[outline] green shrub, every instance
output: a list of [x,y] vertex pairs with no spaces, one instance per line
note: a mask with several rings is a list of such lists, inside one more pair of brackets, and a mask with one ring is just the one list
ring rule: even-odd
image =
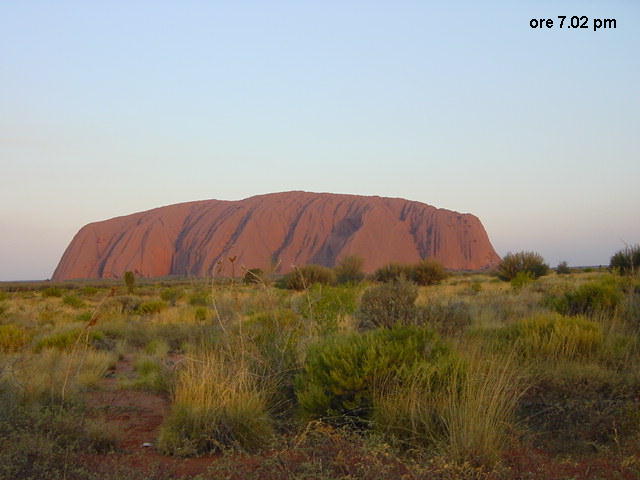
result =
[[441,263],[431,259],[425,259],[411,267],[410,279],[419,285],[425,286],[438,284],[443,280],[447,278],[448,275]]
[[535,278],[543,276],[547,274],[549,269],[548,265],[544,261],[543,257],[539,253],[523,251],[516,253],[509,253],[505,256],[497,267],[497,271],[499,278],[506,281],[510,281],[520,272],[526,272],[530,274]]
[[358,306],[357,302],[359,293],[357,288],[345,286],[335,287],[317,284],[310,288],[307,296],[301,299],[301,311],[304,316],[314,321],[318,327],[318,331],[321,335],[335,332],[338,328],[340,319],[349,315],[354,314]]
[[123,295],[110,298],[106,301],[104,305],[105,309],[111,309],[117,311],[118,313],[125,314],[135,313],[137,309],[142,302],[142,299],[139,297],[131,295]]
[[571,269],[569,267],[567,262],[565,261],[561,261],[556,268],[556,273],[560,275],[569,274],[571,273]]
[[629,246],[624,249],[617,252],[610,258],[610,268],[617,270],[621,274],[630,274],[640,272],[640,244]]
[[14,352],[19,350],[30,341],[30,336],[27,330],[19,326],[11,324],[6,325],[0,325],[0,352],[5,353]]
[[302,267],[297,267],[282,278],[282,284],[284,288],[296,290],[303,290],[310,287],[314,284],[318,283],[328,285],[335,283],[335,274],[331,269],[318,265],[307,265]]
[[209,317],[210,316],[210,312],[208,308],[204,307],[196,307],[194,311],[194,317],[196,321],[202,322],[206,321]]
[[35,351],[38,352],[47,348],[54,348],[60,350],[66,350],[81,340],[78,339],[83,332],[79,329],[72,329],[56,333],[46,336],[38,341],[35,346]]
[[283,309],[270,312],[264,312],[252,315],[243,326],[243,334],[257,350],[257,354],[254,358],[253,370],[269,379],[274,388],[270,389],[267,396],[269,407],[273,412],[282,413],[290,410],[296,401],[293,390],[293,379],[300,366],[300,358],[302,354],[301,341],[308,331],[307,323],[292,311]]
[[65,295],[62,300],[63,304],[67,305],[73,308],[81,308],[85,306],[85,304],[81,299],[76,296],[72,295]]
[[353,255],[347,256],[342,259],[335,268],[336,281],[340,284],[361,282],[365,277],[363,269],[364,260],[360,257]]
[[82,322],[84,323],[88,322],[92,319],[93,315],[92,312],[88,311],[84,311],[84,312],[79,313],[75,316],[75,320],[78,322]]
[[374,280],[380,282],[390,282],[397,281],[401,279],[407,280],[412,278],[412,268],[410,265],[394,263],[391,263],[379,268],[374,272],[373,277]]
[[129,294],[132,294],[134,290],[135,286],[135,276],[133,272],[131,271],[126,271],[124,274],[124,282],[126,287]]
[[176,288],[168,288],[161,291],[160,298],[164,301],[168,303],[172,306],[175,306],[177,302],[184,294],[183,290]]
[[561,359],[572,360],[583,358],[588,358],[595,354],[603,347],[604,337],[601,325],[595,322],[580,316],[569,317],[554,313],[552,314],[542,314],[529,318],[517,323],[493,330],[490,335],[496,341],[499,348],[508,350],[515,347],[521,357],[527,359],[533,358],[555,360]]
[[451,300],[445,303],[439,303],[431,302],[424,306],[418,307],[418,316],[421,324],[426,324],[432,327],[442,336],[454,336],[462,334],[472,323],[471,309],[468,303],[461,301]]
[[58,287],[52,286],[46,288],[42,290],[41,295],[44,297],[62,297],[63,293],[62,289]]
[[154,337],[168,344],[170,351],[178,352],[183,351],[184,345],[207,342],[213,338],[215,329],[210,325],[205,326],[194,324],[179,322],[173,322],[171,323],[161,323],[155,324],[151,332]]
[[[142,390],[152,391],[160,393],[168,393],[171,389],[173,372],[163,360],[157,356],[149,355],[138,358],[135,364],[135,369],[138,377],[129,383],[124,385],[132,388]],[[169,349],[165,342],[164,348]]]
[[159,313],[168,307],[168,306],[164,301],[158,300],[153,300],[151,301],[143,302],[137,306],[135,312],[144,315],[149,315]]
[[257,284],[264,283],[265,278],[263,270],[259,268],[251,268],[246,271],[243,278],[243,283],[248,284]]
[[145,346],[144,350],[147,354],[162,358],[168,354],[170,350],[170,346],[166,341],[162,339],[154,338]]
[[98,293],[98,288],[91,286],[86,285],[88,286],[85,286],[80,289],[80,293],[85,296],[92,296]]
[[62,351],[67,350],[77,345],[83,345],[87,342],[93,346],[101,346],[105,340],[104,333],[100,331],[87,330],[79,328],[72,328],[51,334],[40,339],[36,343],[34,349],[37,352],[47,349],[56,349]]
[[410,325],[416,323],[416,308],[415,304],[418,294],[418,289],[414,284],[404,279],[395,281],[372,287],[366,290],[362,296],[361,303],[356,315],[359,321],[359,329],[366,329],[380,327],[390,328],[396,325]]
[[586,283],[571,291],[565,293],[564,296],[557,298],[552,302],[558,312],[567,315],[590,315],[600,313],[606,313],[611,314],[616,309],[623,299],[623,295],[618,286],[613,278],[607,278],[600,280]]
[[521,289],[535,281],[535,277],[531,273],[527,271],[519,271],[510,281],[511,286],[515,291],[520,291]]
[[478,280],[473,280],[475,281],[472,281],[469,287],[470,294],[475,295],[481,292],[483,287],[482,286],[482,282]]
[[189,304],[192,306],[202,307],[206,307],[211,306],[212,302],[210,293],[203,291],[199,291],[192,294],[189,298]]
[[387,385],[414,376],[418,371],[433,372],[428,375],[434,382],[446,375],[451,365],[452,354],[431,329],[412,327],[399,327],[391,329],[378,329],[361,334],[355,333],[349,335],[328,337],[309,349],[302,372],[296,379],[296,396],[305,414],[311,417],[337,417],[336,421],[340,422],[351,419],[357,422],[370,416],[375,386]]

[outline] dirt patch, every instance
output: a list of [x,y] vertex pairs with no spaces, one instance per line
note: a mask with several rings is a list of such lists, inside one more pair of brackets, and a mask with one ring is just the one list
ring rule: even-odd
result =
[[149,474],[161,472],[169,477],[190,477],[204,473],[218,457],[213,455],[194,458],[182,458],[163,455],[156,450],[155,446],[162,423],[170,408],[169,398],[160,394],[148,391],[124,389],[120,389],[120,381],[135,379],[134,358],[127,356],[118,362],[114,371],[102,381],[98,390],[87,393],[85,399],[91,415],[104,421],[107,428],[115,433],[117,440],[116,451],[105,455],[90,455],[85,458],[91,465],[112,464],[129,466],[140,473]]

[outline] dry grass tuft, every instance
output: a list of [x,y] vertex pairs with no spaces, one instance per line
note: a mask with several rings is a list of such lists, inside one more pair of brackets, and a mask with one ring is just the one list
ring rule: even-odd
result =
[[246,450],[254,450],[268,443],[273,433],[271,421],[268,415],[266,397],[257,380],[243,362],[232,362],[209,350],[197,357],[187,359],[178,375],[173,396],[172,411],[165,421],[159,437],[159,448],[167,454],[184,455],[195,455],[234,447]]

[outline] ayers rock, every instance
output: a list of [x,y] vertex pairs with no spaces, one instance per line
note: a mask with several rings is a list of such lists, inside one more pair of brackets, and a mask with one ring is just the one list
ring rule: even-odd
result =
[[[478,217],[470,214],[463,214],[404,199],[295,191],[254,196],[240,201],[208,200],[177,204],[88,224],[77,233],[65,252],[53,275],[54,280],[89,278],[118,278],[129,270],[146,277],[177,275],[207,276],[217,271],[217,261],[236,255],[236,275],[242,274],[239,266],[267,268],[273,260],[281,273],[291,270],[294,265],[317,264],[332,266],[345,256],[358,255],[364,259],[364,268],[368,272],[390,262],[415,262],[428,257],[438,260],[449,269],[479,270],[493,267],[499,260]],[[229,262],[224,262],[224,275],[231,275]]]

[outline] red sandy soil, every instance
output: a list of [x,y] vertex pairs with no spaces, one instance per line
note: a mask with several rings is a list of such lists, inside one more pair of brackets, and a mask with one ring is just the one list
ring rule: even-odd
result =
[[[115,430],[118,440],[115,452],[105,455],[91,455],[87,462],[98,464],[115,462],[120,465],[129,465],[138,471],[147,471],[160,470],[177,478],[194,476],[205,472],[217,456],[206,456],[195,458],[182,458],[162,455],[154,448],[162,422],[169,409],[169,399],[159,394],[147,391],[122,389],[117,386],[121,379],[133,378],[135,374],[132,358],[127,356],[118,362],[113,375],[102,380],[101,389],[87,393],[86,400],[88,408],[106,422],[107,428]],[[154,447],[142,447],[146,443],[152,443]]]
[[[206,473],[210,466],[221,458],[215,455],[192,458],[181,458],[162,455],[153,447],[142,447],[147,442],[155,444],[162,422],[169,409],[169,399],[153,392],[122,389],[118,388],[119,380],[135,378],[133,359],[128,356],[118,362],[113,375],[103,380],[100,389],[87,394],[86,400],[91,412],[106,421],[107,427],[116,430],[119,438],[115,452],[107,454],[93,454],[84,456],[85,461],[100,470],[111,465],[128,468],[137,473],[155,474],[155,478],[188,478]],[[626,457],[635,460],[631,465],[625,466],[621,455],[603,455],[571,460],[562,460],[544,451],[526,446],[515,446],[503,455],[503,468],[497,472],[477,476],[487,480],[519,479],[538,480],[586,480],[590,479],[623,480],[635,480],[638,476],[640,461],[638,456]],[[336,461],[346,469],[352,463],[369,461],[364,452],[359,452],[357,446],[331,442],[329,450],[321,443],[309,451],[300,450],[267,451],[252,456],[240,455],[228,460],[230,478],[239,480],[249,476],[255,477],[255,469],[275,456],[280,459],[284,470],[294,470],[304,463],[322,457],[330,464]],[[435,465],[425,473],[429,478],[450,479],[453,472],[441,466]],[[263,472],[270,479],[279,478],[280,470],[274,467],[273,471]],[[399,462],[397,471],[404,471],[405,467]],[[414,478],[413,474],[407,472],[408,478]]]
[[290,271],[294,265],[317,264],[332,267],[345,256],[357,255],[363,258],[365,271],[370,272],[390,262],[413,263],[425,258],[433,258],[449,269],[478,270],[494,267],[500,261],[479,219],[471,214],[463,214],[404,199],[322,193],[311,193],[296,191],[256,196],[238,201],[209,200],[172,205],[86,225],[76,235],[66,250],[53,276],[54,281],[81,278],[119,278],[128,270],[145,277],[176,275],[208,276],[232,274],[227,257],[236,256],[235,266],[249,268],[270,268],[273,260],[279,273]]

